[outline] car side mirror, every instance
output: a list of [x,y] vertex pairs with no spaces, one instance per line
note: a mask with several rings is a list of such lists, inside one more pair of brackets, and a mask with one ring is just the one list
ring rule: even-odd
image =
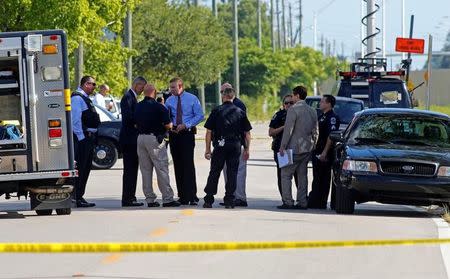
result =
[[329,136],[332,141],[335,142],[343,142],[344,138],[343,140],[343,135],[342,131],[332,131]]

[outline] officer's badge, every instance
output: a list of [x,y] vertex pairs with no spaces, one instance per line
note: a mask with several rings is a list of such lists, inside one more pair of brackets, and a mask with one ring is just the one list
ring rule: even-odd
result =
[[336,123],[336,119],[337,118],[333,117],[330,119],[330,123],[333,125],[337,124]]

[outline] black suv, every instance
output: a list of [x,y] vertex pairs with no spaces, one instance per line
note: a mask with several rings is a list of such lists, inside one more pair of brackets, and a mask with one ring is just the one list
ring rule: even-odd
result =
[[341,79],[337,96],[359,99],[363,101],[366,108],[413,108],[412,98],[406,87],[405,83],[401,78],[405,75],[405,71],[386,71],[385,59],[375,59],[369,63],[364,59],[360,59],[360,62],[352,64],[350,72],[339,72]]

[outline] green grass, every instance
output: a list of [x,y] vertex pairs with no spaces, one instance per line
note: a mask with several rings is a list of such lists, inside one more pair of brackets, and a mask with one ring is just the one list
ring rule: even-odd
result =
[[[432,105],[431,107],[430,105],[430,110],[433,111],[443,113],[449,115],[450,115],[450,105],[448,106],[442,106]],[[424,106],[419,106],[418,109],[426,110]]]

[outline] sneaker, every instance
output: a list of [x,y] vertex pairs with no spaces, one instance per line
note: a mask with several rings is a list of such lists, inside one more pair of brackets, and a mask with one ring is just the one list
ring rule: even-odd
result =
[[173,202],[163,203],[163,207],[178,207],[182,204],[177,201],[171,201]]
[[210,203],[205,202],[203,205],[203,208],[212,208],[212,204]]
[[283,204],[279,206],[276,207],[279,209],[287,210],[290,209],[294,209],[294,206],[292,205]]
[[148,207],[159,207],[160,206],[159,202],[155,201],[156,202],[148,203]]

